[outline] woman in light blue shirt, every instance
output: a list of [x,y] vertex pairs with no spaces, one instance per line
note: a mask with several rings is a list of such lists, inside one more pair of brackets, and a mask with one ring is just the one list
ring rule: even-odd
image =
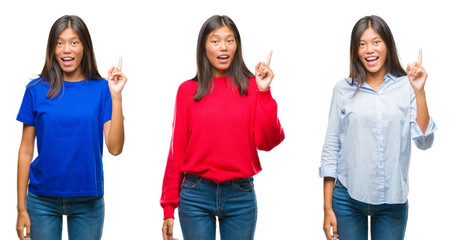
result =
[[424,87],[428,75],[421,64],[423,55],[420,49],[418,61],[408,66],[405,71],[400,64],[393,36],[386,22],[378,16],[366,16],[359,20],[352,30],[350,52],[350,78],[338,82],[334,88],[329,117],[329,122],[321,159],[320,176],[324,178],[324,230],[327,239],[368,240],[368,216],[371,216],[371,240],[391,240],[404,238],[408,212],[408,172],[412,139],[418,148],[425,150],[431,147],[436,127],[428,112]]

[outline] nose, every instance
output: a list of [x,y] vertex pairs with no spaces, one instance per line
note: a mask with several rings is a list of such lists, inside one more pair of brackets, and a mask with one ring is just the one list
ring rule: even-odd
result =
[[373,44],[367,44],[366,49],[367,53],[373,53],[374,52],[374,48]]
[[225,41],[221,41],[220,44],[219,48],[220,48],[221,51],[225,51],[227,49],[227,45]]
[[64,46],[64,53],[70,53],[71,51],[71,44],[67,43],[65,43]]

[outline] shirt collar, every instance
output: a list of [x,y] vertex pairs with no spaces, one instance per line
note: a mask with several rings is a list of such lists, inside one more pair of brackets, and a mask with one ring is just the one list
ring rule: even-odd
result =
[[396,76],[391,73],[387,73],[389,74],[386,74],[384,79],[385,81],[392,80],[394,81],[398,78]]
[[[384,82],[389,82],[387,81],[392,80],[394,82],[398,77],[392,74],[393,73],[389,73],[387,74],[386,74],[384,78]],[[353,86],[357,86],[358,82],[357,83],[357,79],[354,79],[353,84]]]

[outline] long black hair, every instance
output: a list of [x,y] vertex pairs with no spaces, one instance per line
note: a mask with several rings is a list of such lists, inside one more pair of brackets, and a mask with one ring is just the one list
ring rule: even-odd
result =
[[401,66],[396,46],[391,30],[384,20],[378,16],[373,15],[369,16],[366,16],[360,19],[354,26],[351,34],[350,53],[350,76],[351,80],[350,84],[353,85],[356,80],[357,84],[357,88],[353,96],[357,94],[362,85],[367,81],[367,70],[359,58],[358,53],[360,38],[364,31],[369,28],[374,29],[380,36],[386,45],[387,55],[385,65],[386,70],[392,74],[398,77],[407,75],[405,71]]
[[51,29],[49,34],[46,52],[46,57],[45,64],[41,73],[39,76],[49,81],[50,87],[46,98],[54,98],[58,96],[63,86],[63,72],[55,56],[55,51],[58,39],[62,31],[70,27],[78,36],[83,48],[83,56],[80,65],[81,71],[84,77],[88,79],[102,79],[98,71],[94,52],[91,38],[87,27],[83,20],[79,17],[74,15],[65,15],[56,20]]
[[228,70],[228,72],[235,86],[241,95],[247,95],[247,89],[249,85],[249,76],[253,76],[246,66],[243,59],[242,52],[241,40],[239,32],[234,22],[227,16],[214,15],[205,21],[200,30],[197,45],[197,73],[193,80],[198,82],[197,90],[193,97],[196,101],[200,100],[213,90],[213,69],[206,55],[206,45],[207,39],[210,33],[219,28],[226,26],[232,31],[237,45],[237,48],[234,57]]

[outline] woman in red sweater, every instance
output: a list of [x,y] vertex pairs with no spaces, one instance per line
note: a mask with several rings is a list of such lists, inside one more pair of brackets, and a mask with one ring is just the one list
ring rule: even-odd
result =
[[285,137],[277,116],[277,105],[270,92],[270,85],[274,75],[270,67],[271,51],[266,63],[260,61],[255,68],[255,78],[243,62],[240,36],[237,28],[232,20],[226,16],[214,15],[203,24],[199,34],[197,46],[197,73],[194,78],[181,84],[177,93],[173,126],[173,133],[163,183],[163,189],[160,203],[164,211],[164,222],[162,230],[164,240],[173,240],[174,209],[178,207],[180,223],[185,240],[204,240],[215,239],[216,225],[216,216],[219,220],[221,239],[253,239],[257,214],[257,207],[252,176],[262,171],[256,149],[268,151],[278,145]]

